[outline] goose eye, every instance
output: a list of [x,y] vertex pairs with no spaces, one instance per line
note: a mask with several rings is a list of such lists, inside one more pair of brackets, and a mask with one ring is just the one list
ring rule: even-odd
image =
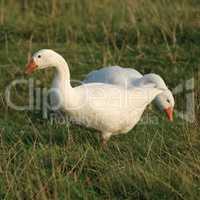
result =
[[38,58],[41,58],[41,55],[38,55]]
[[167,102],[170,103],[170,101],[171,100],[167,99]]

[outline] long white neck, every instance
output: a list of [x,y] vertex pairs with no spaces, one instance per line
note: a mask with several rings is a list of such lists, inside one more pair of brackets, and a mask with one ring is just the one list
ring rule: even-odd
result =
[[58,88],[61,99],[61,105],[66,109],[70,109],[76,106],[78,99],[76,94],[70,83],[70,73],[68,65],[64,58],[58,54],[57,59],[54,60],[54,65],[57,71],[57,73],[54,79],[55,82],[57,82],[57,88]]
[[66,86],[66,87],[71,88],[70,79],[70,73],[69,68],[67,63],[63,57],[59,55],[58,59],[55,62],[55,67],[57,71],[57,75],[58,79],[60,82],[61,83]]
[[157,88],[166,89],[166,90],[168,89],[164,81],[160,76],[156,74],[150,73],[151,74],[146,74],[138,81],[139,85],[144,85],[150,83],[151,83],[155,84]]

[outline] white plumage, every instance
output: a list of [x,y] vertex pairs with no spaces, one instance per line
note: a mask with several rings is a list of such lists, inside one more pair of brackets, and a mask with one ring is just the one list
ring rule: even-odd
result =
[[111,135],[116,135],[121,133],[125,133],[132,129],[140,119],[143,112],[147,105],[153,100],[155,96],[162,92],[162,90],[155,88],[153,84],[145,85],[141,87],[126,89],[120,86],[102,83],[93,83],[85,84],[72,88],[70,81],[70,75],[68,65],[62,56],[52,50],[43,49],[34,54],[27,68],[27,72],[31,72],[35,69],[54,67],[58,70],[53,82],[52,88],[58,92],[60,100],[60,105],[63,110],[67,112],[70,117],[77,122],[89,127],[93,128],[101,132],[104,143],[109,139]]
[[106,67],[90,72],[86,77],[83,82],[86,83],[94,83],[94,82],[111,84],[120,86],[126,88],[141,87],[146,84],[151,83],[155,84],[156,87],[159,88],[163,89],[163,92],[156,97],[154,101],[158,108],[162,111],[164,110],[166,112],[169,119],[172,120],[172,114],[174,106],[174,98],[171,91],[169,90],[164,81],[159,75],[153,73],[142,75],[141,73],[134,69],[130,68],[124,68],[117,66],[109,66],[111,67]]

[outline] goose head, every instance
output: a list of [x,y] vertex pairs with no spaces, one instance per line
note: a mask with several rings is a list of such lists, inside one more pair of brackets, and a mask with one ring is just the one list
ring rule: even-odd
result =
[[44,49],[40,50],[34,54],[33,55],[26,67],[26,71],[24,71],[28,74],[32,73],[34,71],[39,69],[43,69],[49,67],[53,67],[60,66],[62,64],[63,60],[62,56],[61,56],[57,53],[54,51],[50,49]]
[[173,121],[173,115],[174,105],[175,103],[174,98],[171,91],[167,89],[156,97],[155,100],[156,105],[158,106],[160,110],[165,112],[167,116],[170,121]]
[[173,115],[174,105],[175,103],[174,98],[171,91],[169,90],[164,81],[158,74],[150,73],[145,75],[144,75],[139,82],[140,82],[140,84],[152,83],[156,85],[157,88],[163,89],[163,92],[160,94],[155,98],[155,102],[158,107],[160,110],[165,112],[167,116],[170,121],[173,121]]

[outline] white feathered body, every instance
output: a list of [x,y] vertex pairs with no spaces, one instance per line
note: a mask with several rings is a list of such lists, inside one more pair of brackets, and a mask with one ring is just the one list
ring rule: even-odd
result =
[[140,88],[134,88],[126,90],[121,87],[108,84],[95,83],[87,84],[82,85],[71,89],[61,88],[64,86],[60,85],[58,80],[57,83],[58,89],[60,92],[61,108],[68,113],[71,119],[77,123],[96,129],[100,131],[108,132],[114,134],[125,133],[132,129],[135,125],[140,119],[147,105],[152,101],[154,97],[162,91],[148,86]]
[[83,81],[85,83],[90,83],[94,82],[99,83],[105,83],[117,85],[122,86],[128,88],[138,85],[136,81],[143,77],[143,75],[136,70],[135,69],[127,68],[123,68],[119,66],[111,66],[109,67],[105,67],[98,70],[95,70],[89,73]]
[[[73,88],[70,83],[70,72],[66,61],[61,55],[51,50],[43,49],[34,54],[30,63],[28,66],[28,71],[31,71],[33,66],[39,68],[55,67],[57,71],[52,84],[52,89],[54,93],[51,97],[54,105],[55,110],[59,108],[67,112],[71,119],[78,123],[98,130],[101,132],[104,143],[109,139],[111,135],[115,135],[121,133],[125,133],[135,126],[135,125],[139,120],[145,108],[162,90],[156,88],[151,84],[136,88],[132,87],[128,89],[121,86],[103,83],[90,83],[81,85]],[[137,76],[140,76],[139,72]]]

